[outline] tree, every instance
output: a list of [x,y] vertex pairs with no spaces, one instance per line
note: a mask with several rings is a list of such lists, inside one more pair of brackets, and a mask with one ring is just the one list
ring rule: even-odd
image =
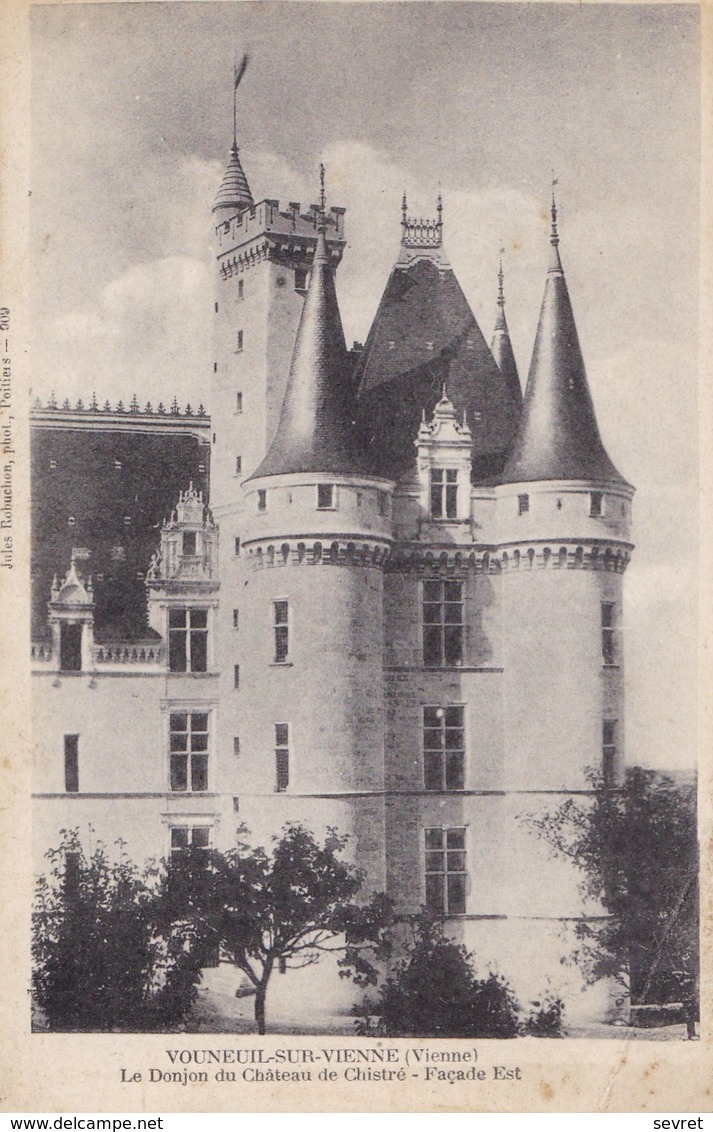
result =
[[[512,1038],[518,1034],[517,1003],[506,981],[491,971],[484,980],[476,978],[473,955],[462,946],[446,939],[441,923],[423,915],[413,923],[413,939],[406,947],[406,955],[380,989],[378,998],[364,1001],[360,1012],[378,1017],[378,1034],[397,1037],[445,1037]],[[361,1028],[365,1032],[374,1032],[367,1024]]]
[[570,798],[551,814],[527,821],[557,854],[573,861],[582,873],[582,893],[599,902],[608,914],[608,919],[582,922],[577,928],[578,948],[574,956],[589,982],[604,977],[615,977],[637,1002],[665,1001],[681,994],[696,981],[698,966],[698,856],[695,789],[652,770],[636,767],[628,769],[623,788],[610,788],[596,773],[589,774],[593,790],[590,803]]
[[40,877],[37,883],[32,940],[34,994],[52,1030],[157,1029],[180,1020],[194,1004],[201,967],[194,961],[185,930],[160,936],[156,930],[150,874],[141,875],[126,855],[120,842],[118,860],[111,860],[102,844],[87,857],[75,831],[62,831],[62,844],[47,854],[51,864],[50,878]]
[[375,982],[378,974],[375,962],[388,956],[390,947],[391,904],[383,894],[375,894],[367,904],[356,903],[364,875],[340,856],[348,840],[330,829],[322,846],[300,823],[290,823],[276,839],[271,854],[242,842],[224,854],[214,850],[188,850],[175,855],[169,864],[158,896],[163,924],[189,922],[202,949],[218,948],[246,975],[255,992],[255,1018],[260,1035],[265,1033],[267,989],[274,969],[298,969],[317,963],[325,952],[338,953],[340,973],[365,986]]

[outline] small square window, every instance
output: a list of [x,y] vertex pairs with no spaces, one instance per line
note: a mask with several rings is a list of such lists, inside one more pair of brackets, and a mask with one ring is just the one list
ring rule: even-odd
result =
[[334,506],[334,484],[317,484],[317,509],[332,509]]
[[527,513],[529,510],[529,494],[519,494],[518,497],[518,513],[521,515]]
[[265,511],[267,508],[267,489],[258,489],[257,494],[257,507],[258,511]]

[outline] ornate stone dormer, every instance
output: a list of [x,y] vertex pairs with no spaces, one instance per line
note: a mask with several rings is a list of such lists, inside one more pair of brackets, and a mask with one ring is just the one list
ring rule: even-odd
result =
[[59,660],[58,666],[61,671],[70,672],[88,671],[92,664],[94,637],[94,612],[95,606],[91,578],[83,581],[78,574],[76,560],[73,552],[69,570],[61,584],[55,575],[51,589],[51,599],[48,605],[48,619],[52,640],[52,655]]
[[459,423],[457,411],[448,396],[444,385],[442,399],[437,403],[431,421],[427,422],[424,414],[415,443],[418,454],[418,477],[420,486],[422,515],[427,522],[439,524],[468,521],[470,517],[470,481],[472,436],[464,411],[463,418]]
[[177,506],[162,527],[160,548],[152,557],[145,579],[149,588],[172,588],[199,585],[205,583],[215,583],[217,570],[217,532],[210,509],[203,501],[203,494],[195,489],[191,480],[188,490],[180,493]]

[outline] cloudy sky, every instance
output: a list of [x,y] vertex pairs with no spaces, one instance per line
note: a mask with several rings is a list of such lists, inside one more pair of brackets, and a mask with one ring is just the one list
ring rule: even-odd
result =
[[525,380],[545,279],[550,181],[559,178],[561,250],[602,433],[615,464],[637,488],[634,560],[626,577],[629,760],[664,766],[688,765],[694,758],[696,594],[696,416],[699,133],[698,14],[697,5],[457,3],[255,3],[126,3],[38,5],[32,15],[32,237],[35,392],[42,396],[124,399],[210,402],[211,212],[232,136],[232,64],[248,49],[252,59],[239,93],[238,143],[254,196],[311,202],[317,198],[317,164],[326,162],[329,202],[347,207],[348,248],[337,280],[347,340],[365,338],[398,246],[401,193],[408,193],[410,213],[432,214],[439,185],[444,196],[446,249],[487,338],[495,321],[498,250],[505,246],[507,311],[517,359]]

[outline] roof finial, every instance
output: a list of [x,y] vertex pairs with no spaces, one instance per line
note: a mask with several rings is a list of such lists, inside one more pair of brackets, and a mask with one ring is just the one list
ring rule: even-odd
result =
[[442,215],[443,211],[443,203],[441,191],[439,185],[439,190],[437,200],[437,215],[438,217],[437,222],[439,229],[442,229],[443,223],[443,219]]
[[401,207],[402,211],[402,226],[406,227],[407,221],[407,196],[404,188]]
[[325,167],[323,163],[320,163],[319,169],[320,175],[320,211],[321,221],[324,225],[326,218],[326,203],[325,180]]
[[237,153],[237,89],[243,77],[249,61],[249,55],[245,53],[239,65],[235,64],[234,67],[233,108],[233,148]]
[[559,243],[559,239],[557,227],[557,207],[555,195],[555,186],[558,185],[558,179],[553,176],[552,183],[552,193],[551,216],[552,225],[551,232],[551,243],[555,248]]
[[505,247],[501,247],[500,250],[499,269],[498,274],[498,293],[497,302],[499,307],[504,307],[504,294],[503,285],[504,279],[503,264],[503,260],[502,258],[505,251]]

